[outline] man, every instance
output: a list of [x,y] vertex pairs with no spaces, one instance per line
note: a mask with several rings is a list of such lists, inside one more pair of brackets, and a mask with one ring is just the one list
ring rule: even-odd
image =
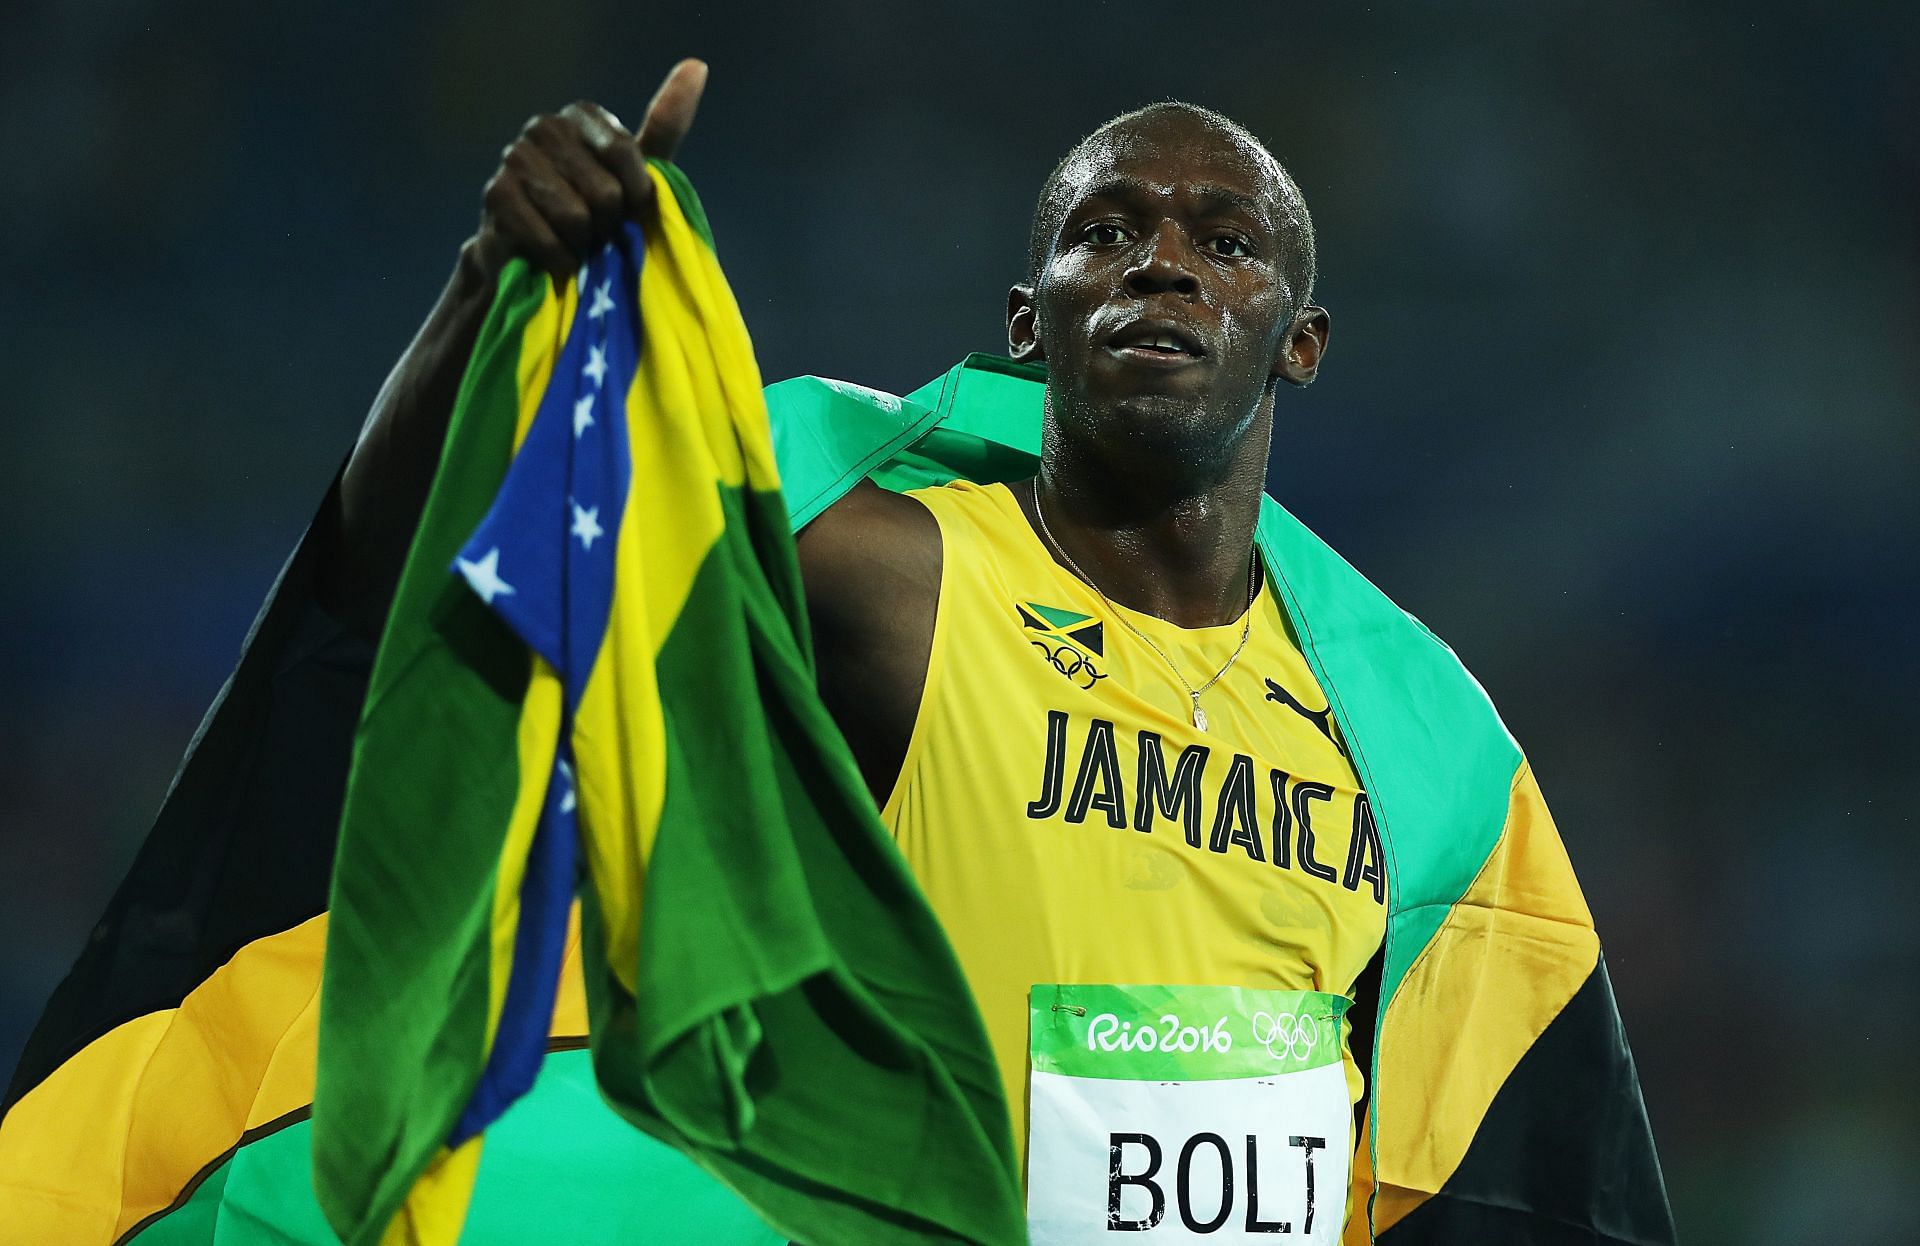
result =
[[[1334,1026],[1405,910],[1411,956],[1387,957],[1389,989],[1412,1000],[1405,1049],[1440,1038],[1436,1026],[1512,1010],[1518,1021],[1406,1101],[1378,1187],[1398,1240],[1555,1240],[1664,1240],[1671,1233],[1624,1046],[1562,1047],[1542,1067],[1592,1079],[1582,1090],[1627,1123],[1587,1129],[1570,1145],[1542,1124],[1521,1052],[1590,995],[1595,1018],[1575,1035],[1618,1033],[1596,943],[1524,764],[1498,775],[1507,855],[1428,901],[1412,829],[1396,856],[1381,792],[1415,788],[1368,761],[1360,693],[1341,712],[1317,675],[1338,637],[1307,638],[1293,568],[1273,561],[1263,483],[1279,386],[1312,383],[1329,339],[1328,314],[1312,302],[1313,230],[1296,186],[1256,138],[1223,117],[1186,104],[1160,104],[1113,119],[1073,149],[1041,190],[1025,279],[1008,292],[1007,345],[1015,363],[1045,367],[1039,470],[1027,478],[894,492],[862,481],[809,521],[797,538],[822,697],[846,738],[876,803],[952,942],[984,1018],[1027,1168],[1035,1226],[1057,1210],[1045,1166],[1072,1144],[1069,1107],[1037,1089],[1038,1013],[1047,984],[1235,988],[1324,1001]],[[643,157],[669,158],[690,126],[707,70],[690,60],[669,74],[635,135],[591,103],[530,121],[486,187],[481,224],[437,305],[383,388],[321,525],[319,599],[364,640],[377,637],[432,477],[459,381],[505,262],[522,256],[562,280],[622,224],[655,210]],[[1196,1133],[1175,1157],[1146,1134],[1115,1132],[1105,1190],[1109,1230],[1198,1227],[1243,1206],[1247,1232],[1370,1237],[1366,1198],[1347,1201],[1352,1106],[1368,1089],[1343,1041],[1334,1111],[1255,1158],[1249,1133],[1237,1188],[1227,1140]],[[1434,969],[1515,934],[1474,925],[1474,914],[1515,912],[1543,924],[1518,931],[1527,947],[1577,945],[1540,1005],[1500,974]],[[1285,1226],[1240,1197],[1289,1142],[1305,1172],[1305,1222]],[[1486,1170],[1560,1178],[1530,1150],[1566,1156],[1564,1185],[1505,1205],[1487,1194]],[[1404,703],[1455,696],[1471,681],[1423,631],[1424,661],[1446,667],[1391,694]],[[108,1017],[47,1028],[43,1064],[100,1031]],[[1217,1143],[1212,1193],[1188,1198],[1196,1141]],[[1448,777],[1449,758],[1428,738],[1396,769]],[[1517,1086],[1500,1130],[1474,1129],[1504,1085]],[[1609,1170],[1631,1170],[1632,1197],[1589,1195]],[[1372,602],[1368,616],[1411,636],[1417,626]],[[1190,1091],[1163,1080],[1153,1102],[1181,1104]],[[1545,870],[1553,903],[1539,902],[1532,871]],[[1382,661],[1393,639],[1366,625]],[[1322,1194],[1314,1224],[1315,1149]]]
[[[798,536],[822,696],[852,748],[875,799],[956,945],[987,1019],[1017,1119],[1026,1093],[1026,989],[1041,982],[1210,983],[1350,995],[1384,931],[1378,848],[1354,814],[1360,786],[1273,598],[1252,552],[1279,386],[1311,383],[1328,342],[1329,315],[1312,302],[1313,230],[1298,190],[1273,156],[1245,129],[1200,108],[1168,103],[1112,120],[1076,147],[1048,180],[1035,212],[1029,276],[1009,292],[1006,333],[1012,358],[1048,367],[1045,455],[1039,476],[994,491],[893,493],[864,482],[814,520]],[[647,200],[641,153],[668,156],[689,126],[706,71],[688,61],[668,78],[634,141],[605,110],[584,103],[530,122],[486,190],[487,211],[448,294],[390,382],[344,478],[340,611],[373,632],[431,466],[470,333],[504,260],[523,254],[562,279]],[[1046,767],[1077,764],[1090,721],[1111,722],[1119,771],[1132,786],[1143,731],[1169,770],[1185,755],[1200,761],[1199,794],[1179,816],[1212,815],[1233,755],[1253,758],[1263,825],[1275,800],[1311,811],[1323,862],[1358,861],[1344,887],[1308,870],[1253,870],[1243,847],[1229,860],[1175,838],[1092,836],[1054,852],[1058,830],[1086,820],[1070,799],[1041,814]],[[1080,689],[1039,658],[1006,602],[1047,604],[1106,619],[1098,682]],[[1002,661],[988,696],[969,699],[959,667]],[[1143,830],[1155,814],[1150,791],[1125,802]],[[1074,721],[1050,747],[1051,711]],[[905,770],[918,721],[922,748]],[[1353,1098],[1362,1080],[1348,1059]]]

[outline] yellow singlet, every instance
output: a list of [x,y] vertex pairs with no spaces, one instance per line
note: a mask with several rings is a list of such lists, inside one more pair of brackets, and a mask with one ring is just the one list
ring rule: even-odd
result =
[[[942,534],[944,566],[927,680],[903,768],[882,814],[956,949],[984,1018],[1014,1118],[1016,1144],[1025,1154],[1028,989],[1039,983],[1215,985],[1350,993],[1385,934],[1384,864],[1373,819],[1320,691],[1269,589],[1258,599],[1245,652],[1202,699],[1210,730],[1193,727],[1190,699],[1162,658],[1114,619],[1096,593],[1052,559],[1006,487],[957,483],[910,493],[934,513]],[[1115,605],[1114,612],[1154,639],[1196,687],[1219,669],[1240,641],[1242,622],[1189,630]],[[1346,1076],[1355,1102],[1363,1083],[1349,1053]]]

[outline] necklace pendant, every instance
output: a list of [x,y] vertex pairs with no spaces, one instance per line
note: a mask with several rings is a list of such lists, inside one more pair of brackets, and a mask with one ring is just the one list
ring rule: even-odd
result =
[[1193,699],[1193,712],[1192,717],[1194,726],[1201,731],[1208,731],[1208,719],[1206,713],[1199,703],[1199,699],[1196,695]]

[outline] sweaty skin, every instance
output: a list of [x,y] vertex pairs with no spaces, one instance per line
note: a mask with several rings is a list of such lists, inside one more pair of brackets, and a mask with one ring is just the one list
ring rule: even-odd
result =
[[[1014,285],[1007,299],[1007,340],[1014,359],[1047,364],[1042,466],[1036,479],[1013,486],[1031,523],[1036,490],[1054,536],[1108,598],[1190,628],[1232,621],[1243,609],[1278,382],[1309,384],[1328,340],[1328,316],[1287,284],[1284,175],[1263,150],[1197,114],[1176,108],[1101,129],[1063,169],[1060,227],[1035,283]],[[655,95],[636,137],[605,109],[583,102],[529,121],[485,189],[480,230],[465,244],[447,289],[377,397],[327,518],[336,531],[322,579],[323,600],[352,628],[378,635],[435,468],[458,384],[504,263],[523,255],[561,281],[631,216],[643,220],[654,207],[642,156],[670,158],[689,128],[706,80],[706,66],[692,59],[678,64]],[[941,576],[940,533],[930,513],[915,500],[864,483],[812,522],[797,540],[823,699],[847,738],[877,803],[885,802],[904,758],[927,672]],[[1188,349],[1166,353],[1133,341],[1170,333]]]
[[[1243,608],[1278,385],[1312,382],[1329,336],[1328,314],[1288,284],[1287,182],[1270,154],[1196,113],[1170,108],[1101,128],[1062,168],[1057,229],[1034,281],[1009,290],[1005,326],[1011,355],[1047,366],[1041,472],[1013,489],[1031,524],[1037,492],[1053,534],[1107,598],[1188,628],[1231,622]],[[599,105],[583,102],[529,121],[486,186],[480,228],[462,247],[453,277],[379,394],[322,524],[334,528],[320,582],[323,602],[350,628],[379,635],[436,466],[459,383],[505,262],[521,255],[562,281],[630,216],[644,221],[654,206],[643,156],[671,157],[689,129],[707,78],[706,65],[687,59],[663,81],[635,134]],[[932,515],[916,501],[863,483],[809,524],[797,544],[815,645],[819,692],[848,741],[877,804],[885,804],[903,763],[927,675],[942,571],[941,537]],[[1153,355],[1127,343],[1148,329],[1167,330],[1196,350],[1188,356]],[[1353,1052],[1365,1068],[1374,1009],[1354,1008]],[[1381,961],[1377,954],[1354,990],[1361,1002],[1376,998]]]
[[[1328,338],[1329,317],[1287,286],[1281,174],[1268,155],[1192,113],[1167,110],[1097,134],[1067,167],[1062,225],[1036,286],[1017,285],[1008,293],[1007,334],[1013,358],[1048,364],[1042,461],[1039,477],[1012,487],[1032,523],[1036,487],[1054,537],[1112,600],[1190,628],[1229,622],[1245,609],[1252,541],[1267,463],[1275,386],[1311,382]],[[940,578],[940,540],[932,515],[913,500],[864,483],[802,531],[798,548],[816,638],[820,693],[849,742],[877,801],[884,804],[904,758],[928,667]],[[1122,345],[1147,327],[1165,327],[1198,349],[1198,355],[1159,358]]]

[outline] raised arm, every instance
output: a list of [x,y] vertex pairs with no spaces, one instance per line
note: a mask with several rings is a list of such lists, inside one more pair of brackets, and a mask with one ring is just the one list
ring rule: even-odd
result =
[[[708,74],[703,62],[684,59],[662,81],[635,135],[602,106],[585,101],[528,121],[485,186],[479,230],[463,244],[447,286],[378,394],[337,490],[336,537],[319,575],[322,603],[345,625],[368,639],[379,636],[436,468],[458,387],[506,262],[523,256],[560,281],[569,276],[629,219],[645,220],[655,205],[644,157],[671,159],[691,126]],[[815,637],[821,694],[850,742],[877,801],[885,801],[907,749],[927,669],[940,576],[938,528],[929,512],[912,500],[863,484],[814,521],[800,537],[799,552]]]
[[645,219],[654,204],[643,157],[671,158],[690,126],[706,81],[706,65],[685,59],[672,70],[653,97],[636,138],[606,109],[586,101],[531,119],[503,153],[500,166],[485,186],[479,229],[461,246],[455,269],[435,306],[378,393],[341,481],[332,556],[321,570],[321,594],[328,609],[352,629],[372,638],[380,632],[433,476],[462,374],[494,296],[497,276],[510,259],[524,257],[562,281],[631,218]]

